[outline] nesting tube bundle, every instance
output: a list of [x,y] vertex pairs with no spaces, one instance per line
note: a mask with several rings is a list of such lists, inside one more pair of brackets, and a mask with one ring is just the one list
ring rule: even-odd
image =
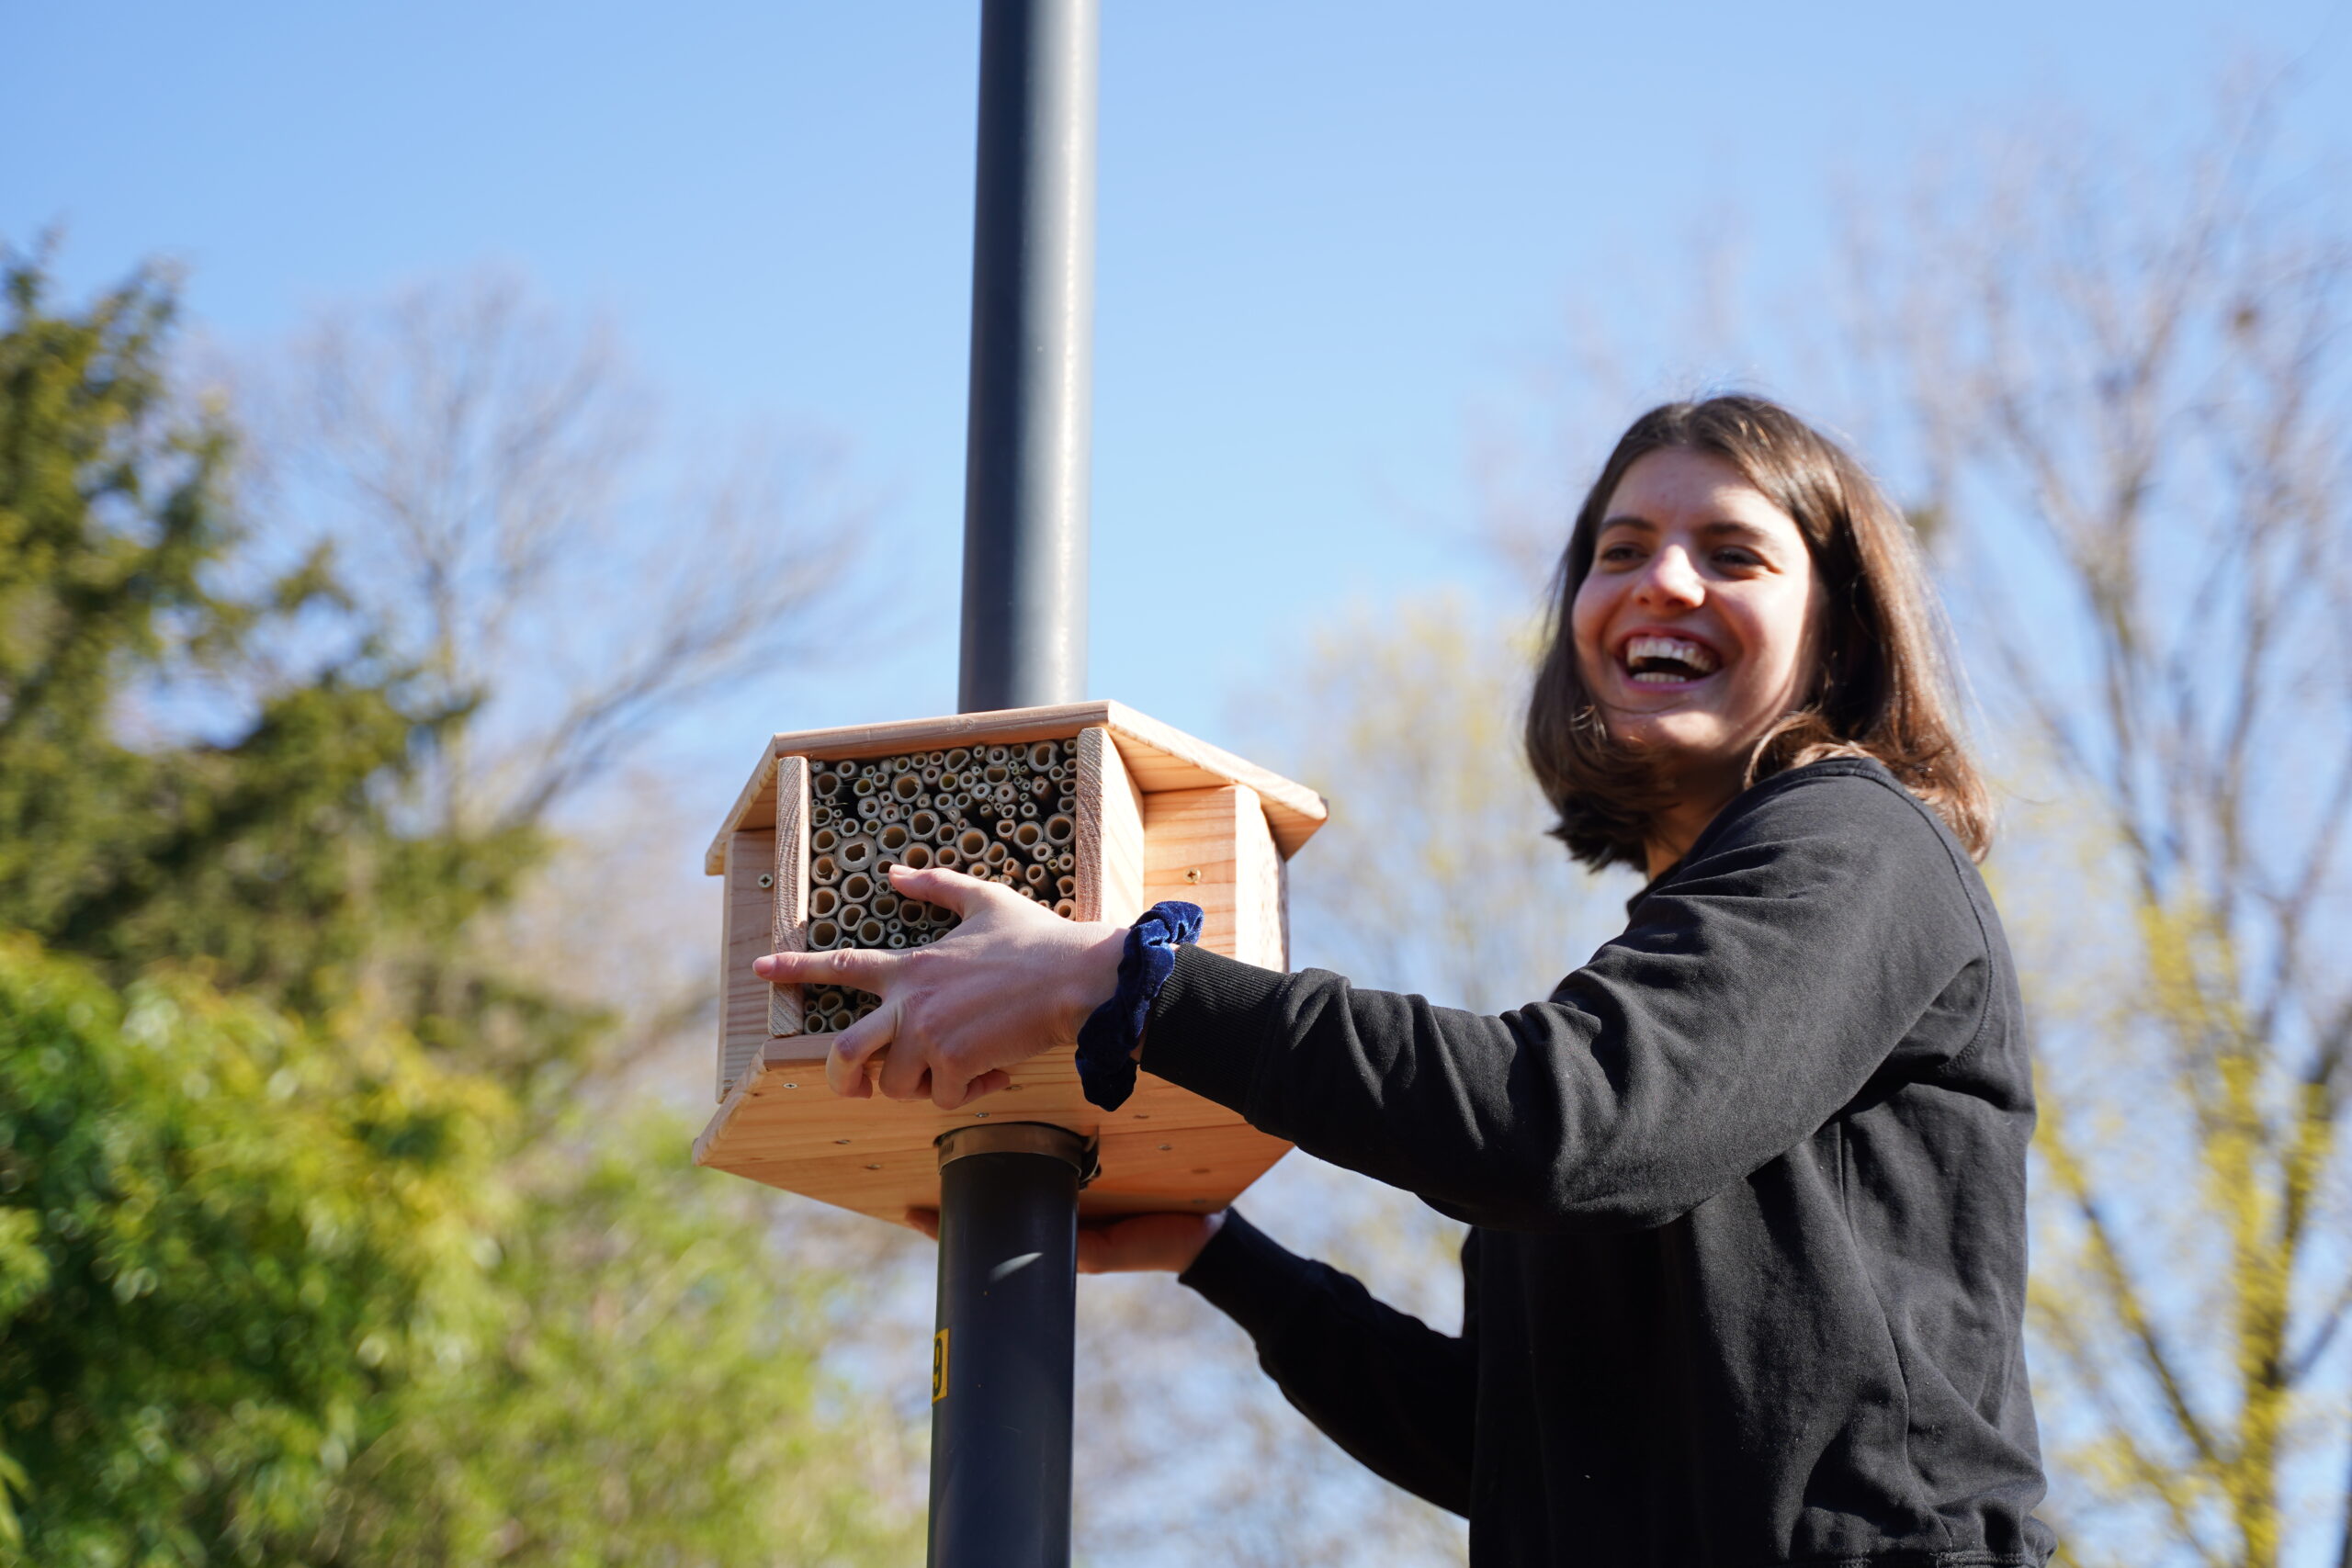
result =
[[[919,948],[945,935],[958,920],[947,908],[897,897],[888,876],[891,865],[947,868],[999,883],[1069,919],[1075,916],[1076,740],[1061,739],[837,761],[810,758],[808,948]],[[808,1033],[836,1032],[873,1009],[875,998],[845,987],[807,986],[802,1027]]]

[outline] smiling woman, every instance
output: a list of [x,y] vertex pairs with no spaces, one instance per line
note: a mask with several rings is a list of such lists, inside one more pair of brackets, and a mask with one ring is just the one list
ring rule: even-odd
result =
[[1905,526],[1853,460],[1792,414],[1759,399],[1725,398],[1653,410],[1620,440],[1572,526],[1527,728],[1528,751],[1579,858],[1646,869],[1625,930],[1540,1000],[1488,1017],[1165,944],[1167,905],[1129,930],[1055,919],[1001,887],[938,871],[892,873],[898,893],[954,908],[958,933],[918,953],[776,954],[760,963],[771,979],[854,983],[883,1000],[834,1044],[827,1077],[842,1093],[868,1094],[867,1061],[888,1046],[879,1092],[955,1105],[1003,1086],[1007,1067],[1081,1032],[1320,1157],[1399,1187],[1473,1227],[1464,1250],[1464,1331],[1446,1337],[1370,1299],[1354,1280],[1282,1248],[1238,1213],[1137,1215],[1089,1230],[1079,1255],[1087,1269],[1169,1269],[1240,1323],[1289,1400],[1378,1474],[1470,1517],[1472,1563],[2029,1567],[2049,1559],[2036,1427],[2021,1354],[2031,1074],[2011,957],[1974,861],[1986,842],[1984,796],[1949,719],[1930,603]]
[[1956,734],[1937,618],[1910,528],[1858,462],[1788,411],[1761,398],[1731,396],[1653,409],[1624,433],[1579,509],[1556,574],[1553,632],[1538,670],[1525,735],[1529,762],[1560,818],[1555,832],[1587,865],[1633,864],[1654,875],[1674,862],[1723,805],[1758,780],[1828,756],[1872,757],[1934,809],[1977,858],[1989,847],[1990,814],[1982,784]]

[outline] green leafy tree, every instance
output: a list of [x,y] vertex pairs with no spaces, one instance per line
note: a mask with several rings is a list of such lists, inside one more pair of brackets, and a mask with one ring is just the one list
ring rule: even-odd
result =
[[[822,1420],[826,1406],[843,1411],[842,1390],[820,1378],[813,1357],[843,1280],[788,1266],[774,1247],[771,1193],[747,1183],[714,1181],[679,1158],[686,1129],[668,1114],[638,1117],[560,1179],[533,1186],[489,1275],[497,1304],[482,1362],[415,1391],[406,1421],[364,1460],[345,1537],[354,1561],[404,1563],[501,1562],[632,1565],[653,1562],[823,1564],[909,1560],[920,1553],[920,1517],[884,1507],[899,1452],[888,1424]],[[555,1157],[567,1167],[578,1156],[575,1144]]]
[[427,761],[461,734],[484,695],[404,674],[320,557],[268,571],[238,521],[232,427],[221,409],[192,409],[173,389],[169,282],[145,274],[78,310],[53,308],[38,263],[9,264],[0,338],[0,1564],[858,1562],[905,1555],[910,1508],[880,1506],[866,1454],[899,1431],[818,1373],[812,1357],[839,1281],[786,1267],[768,1241],[759,1190],[684,1170],[685,1129],[664,1118],[600,1119],[571,1092],[603,1017],[485,954],[478,931],[526,888],[546,844],[535,823],[473,828],[424,808]]
[[[165,368],[174,299],[163,279],[143,274],[76,314],[49,310],[40,268],[20,261],[6,268],[0,334],[0,921],[107,962],[119,976],[160,956],[203,962],[223,980],[314,1006],[332,995],[387,919],[446,928],[510,882],[528,846],[409,839],[390,830],[379,791],[458,716],[418,710],[362,643],[296,679],[265,682],[256,644],[335,601],[325,558],[317,556],[242,594],[224,586],[240,536],[230,501],[231,430],[218,412],[189,412],[174,400]],[[121,739],[127,704],[164,679],[204,680],[232,708],[230,739],[136,747]]]
[[313,1038],[286,1018],[191,981],[143,982],[119,995],[81,965],[42,954],[20,936],[0,951],[0,1469],[15,1494],[2,1561],[66,1564],[316,1561],[309,1549],[336,1500],[347,1466],[388,1428],[401,1386],[467,1344],[488,1308],[479,1260],[492,1236],[492,1144],[504,1111],[495,1087],[436,1069],[413,1044],[385,1032]]

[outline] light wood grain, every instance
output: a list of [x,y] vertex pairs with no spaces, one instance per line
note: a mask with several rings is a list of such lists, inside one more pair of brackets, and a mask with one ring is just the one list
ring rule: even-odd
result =
[[1231,782],[1251,789],[1258,795],[1274,840],[1283,857],[1293,855],[1328,820],[1328,803],[1314,790],[1113,701],[1104,725],[1117,740],[1141,791],[1147,795],[1167,789],[1204,787]]
[[[1294,854],[1328,818],[1327,805],[1314,791],[1115,702],[1093,702],[776,734],[762,756],[762,770],[775,757],[860,758],[923,750],[1069,737],[1089,727],[1107,729],[1142,793],[1238,783],[1258,792],[1276,844],[1284,857]],[[705,859],[708,874],[721,874],[725,836],[737,829],[774,826],[772,775],[756,770],[729,810]]]
[[695,1163],[896,1223],[909,1207],[937,1207],[936,1138],[946,1131],[991,1120],[1046,1122],[1097,1138],[1102,1175],[1080,1194],[1080,1213],[1088,1215],[1172,1210],[1208,1212],[1226,1206],[1280,1157],[1288,1145],[1243,1123],[1229,1111],[1146,1074],[1135,1094],[1117,1112],[1105,1112],[1083,1100],[1069,1049],[1044,1054],[1015,1069],[1015,1086],[955,1112],[941,1111],[924,1102],[838,1100],[827,1088],[818,1062],[765,1062],[735,1088],[694,1147]]
[[[806,952],[810,770],[806,759],[795,756],[775,760],[772,921],[769,952]],[[798,1036],[803,1031],[803,987],[795,983],[770,985],[768,1033],[772,1036]]]
[[1256,794],[1244,786],[1229,785],[1203,789],[1163,791],[1143,796],[1146,854],[1143,906],[1175,898],[1199,905],[1204,916],[1201,946],[1268,969],[1287,970],[1286,928],[1282,903],[1283,863],[1267,828]]
[[1142,802],[1115,745],[1103,728],[1096,727],[1079,732],[1076,751],[1079,812],[1076,835],[1077,919],[1131,923],[1146,906],[1142,899],[1145,852]]
[[752,971],[752,964],[768,949],[773,925],[773,890],[758,886],[762,876],[773,877],[775,841],[773,830],[741,830],[730,836],[727,849],[724,890],[720,1023],[717,1077],[718,1097],[723,1099],[751,1066],[761,1058],[769,1034],[770,987]]
[[[1047,1052],[1015,1069],[1013,1088],[955,1113],[920,1102],[836,1100],[823,1085],[823,1036],[767,1035],[772,1021],[749,961],[785,938],[772,893],[750,905],[739,873],[761,860],[773,876],[782,860],[806,864],[806,771],[787,764],[808,758],[862,758],[977,744],[1077,738],[1079,819],[1076,847],[1079,918],[1129,920],[1158,897],[1187,897],[1208,911],[1207,946],[1250,963],[1287,967],[1283,862],[1324,820],[1324,803],[1310,791],[1115,704],[1095,703],[776,736],[740,796],[707,865],[727,877],[729,924],[721,1106],[695,1145],[696,1162],[888,1220],[937,1201],[935,1138],[951,1128],[993,1118],[1049,1122],[1099,1137],[1102,1176],[1080,1198],[1087,1214],[1223,1207],[1277,1159],[1287,1145],[1250,1128],[1235,1113],[1146,1073],[1121,1111],[1108,1114],[1083,1100],[1068,1049]],[[738,1001],[749,993],[761,1001],[746,1029]],[[805,898],[805,872],[782,883]]]

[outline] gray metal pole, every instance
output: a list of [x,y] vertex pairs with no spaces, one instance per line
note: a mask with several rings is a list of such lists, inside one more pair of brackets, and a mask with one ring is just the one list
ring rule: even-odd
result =
[[[1080,701],[1085,696],[1088,463],[1098,0],[985,0],[982,22],[959,698],[961,712]],[[1086,1158],[1078,1134],[1045,1125],[989,1123],[962,1128],[941,1138],[941,1211],[928,1560],[933,1568],[1067,1568],[1069,1553],[1077,1193]]]
[[982,24],[967,479],[959,709],[966,712],[1083,700],[1085,695],[1087,547],[1098,14],[1096,0],[985,0]]
[[985,1124],[957,1129],[940,1139],[941,1206],[928,1558],[934,1568],[1061,1568],[1069,1562],[1077,1192],[1091,1156],[1080,1134],[1042,1123]]

